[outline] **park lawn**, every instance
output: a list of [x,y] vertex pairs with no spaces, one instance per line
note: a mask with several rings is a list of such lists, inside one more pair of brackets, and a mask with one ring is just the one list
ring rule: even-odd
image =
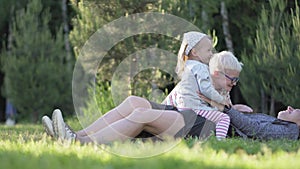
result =
[[[300,141],[294,141],[282,140],[263,142],[251,140],[233,139],[228,139],[224,141],[218,141],[213,137],[202,141],[194,139],[179,141],[170,140],[163,142],[146,142],[138,141],[134,142],[130,141],[123,143],[117,142],[110,145],[95,145],[97,144],[81,145],[78,143],[63,143],[52,139],[45,134],[41,124],[19,124],[11,128],[0,124],[0,169],[36,169],[40,168],[47,169],[56,169],[60,168],[69,169],[80,169],[84,168],[89,169],[112,169],[116,168],[125,169],[196,169],[204,168],[225,169],[262,168],[260,169],[275,168],[280,168],[284,169],[291,168],[295,169],[300,167]],[[73,126],[73,120],[68,122]]]

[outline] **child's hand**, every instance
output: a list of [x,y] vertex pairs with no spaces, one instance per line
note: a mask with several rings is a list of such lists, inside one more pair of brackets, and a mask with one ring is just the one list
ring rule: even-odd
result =
[[229,107],[232,107],[231,101],[227,99],[226,99],[223,104]]

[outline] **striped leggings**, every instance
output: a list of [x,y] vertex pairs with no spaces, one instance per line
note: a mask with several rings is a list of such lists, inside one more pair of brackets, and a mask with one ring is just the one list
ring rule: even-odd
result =
[[218,140],[220,140],[226,138],[226,137],[230,123],[230,117],[226,114],[223,113],[219,111],[209,110],[200,110],[196,111],[197,114],[215,123],[216,125],[216,136]]

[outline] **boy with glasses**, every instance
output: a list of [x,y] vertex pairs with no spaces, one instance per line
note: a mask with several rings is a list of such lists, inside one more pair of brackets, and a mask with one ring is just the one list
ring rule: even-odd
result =
[[[178,60],[176,70],[176,72],[181,80],[164,101],[163,104],[173,105],[180,109],[191,109],[201,116],[215,123],[216,125],[216,137],[220,140],[226,138],[227,133],[230,123],[230,119],[228,115],[221,112],[216,109],[211,107],[210,104],[202,100],[198,95],[198,91],[212,100],[224,105],[231,106],[231,102],[229,96],[229,92],[233,86],[238,81],[238,77],[231,78],[227,73],[225,69],[215,69],[219,72],[212,72],[221,74],[228,79],[224,80],[221,76],[220,80],[225,81],[219,83],[226,83],[229,78],[233,84],[226,84],[226,88],[219,91],[216,90],[212,83],[211,76],[211,72],[209,72],[208,64],[211,63],[212,51],[212,42],[207,35],[197,32],[189,32],[184,34],[183,40],[180,51],[178,55]],[[240,63],[231,52],[224,52],[218,53],[216,57],[220,56],[223,58],[227,57],[229,61],[234,63],[238,67],[234,67],[234,71],[240,72],[242,68]],[[219,64],[223,64],[216,62]]]

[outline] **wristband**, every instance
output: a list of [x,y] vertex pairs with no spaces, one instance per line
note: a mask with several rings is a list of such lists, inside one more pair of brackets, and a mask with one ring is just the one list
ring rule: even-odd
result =
[[224,113],[228,113],[228,112],[231,108],[231,106],[229,106],[225,105],[223,111]]

